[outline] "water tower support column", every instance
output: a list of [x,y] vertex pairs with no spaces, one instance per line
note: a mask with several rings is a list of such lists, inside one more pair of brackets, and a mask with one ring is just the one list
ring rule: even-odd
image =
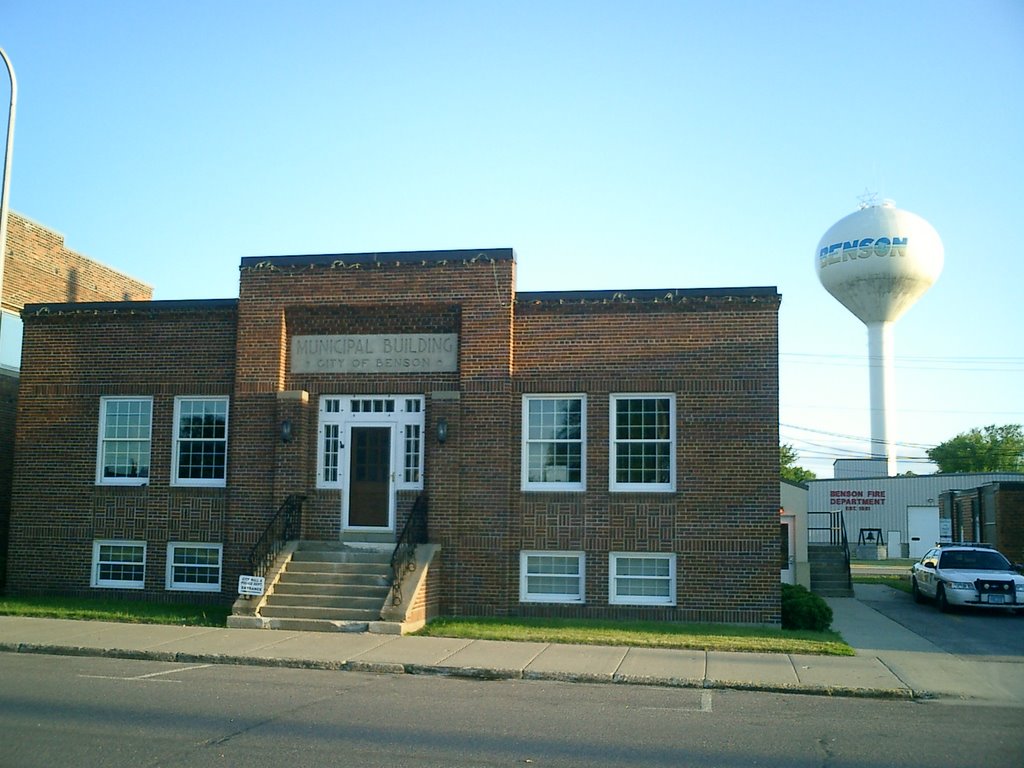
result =
[[897,475],[897,467],[895,451],[890,439],[890,416],[892,412],[894,387],[894,351],[893,324],[889,322],[867,322],[870,388],[871,430],[871,453],[874,458],[886,458],[887,474],[891,476]]

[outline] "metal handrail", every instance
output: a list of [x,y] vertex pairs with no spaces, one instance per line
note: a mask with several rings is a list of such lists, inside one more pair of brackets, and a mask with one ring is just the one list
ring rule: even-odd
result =
[[838,512],[838,525],[841,532],[841,548],[844,555],[845,568],[847,576],[848,588],[852,591],[852,575],[850,565],[850,550],[849,543],[846,531],[845,520],[844,514],[842,508]]
[[403,603],[403,598],[401,588],[402,578],[405,573],[415,570],[415,551],[418,544],[426,543],[428,530],[427,521],[427,501],[425,493],[421,493],[417,498],[399,536],[390,561],[392,573],[392,584],[391,593],[392,605],[397,606]]
[[[837,547],[842,551],[848,579],[848,585],[852,590],[852,576],[850,572],[850,563],[851,559],[849,542],[846,531],[845,518],[843,509],[821,513],[809,513],[808,524],[812,516],[819,515],[828,515],[829,521],[828,526],[814,526],[808,525],[808,543],[828,544]],[[827,531],[827,541],[815,541],[814,531]]]
[[286,542],[298,539],[301,535],[301,524],[302,504],[307,496],[300,494],[292,494],[286,498],[263,532],[248,556],[252,576],[263,577],[274,562]]

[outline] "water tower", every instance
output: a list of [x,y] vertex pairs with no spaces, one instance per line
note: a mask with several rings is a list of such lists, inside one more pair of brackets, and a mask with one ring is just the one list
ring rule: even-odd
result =
[[944,259],[943,245],[935,229],[920,216],[897,208],[891,201],[878,205],[868,205],[840,220],[829,229],[819,242],[816,257],[816,268],[822,286],[867,326],[870,381],[871,437],[872,457],[886,459],[888,476],[897,474],[895,452],[890,441],[889,416],[892,408],[894,351],[893,342],[893,325],[933,284],[941,272]]

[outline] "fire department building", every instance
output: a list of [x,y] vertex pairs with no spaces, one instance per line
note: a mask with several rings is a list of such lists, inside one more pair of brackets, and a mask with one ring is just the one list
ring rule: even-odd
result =
[[515,293],[515,254],[509,249],[242,259],[239,299],[29,305],[25,307],[7,585],[9,593],[101,594],[151,599],[231,602],[255,546],[285,499],[301,499],[301,541],[390,548],[416,505],[425,507],[432,558],[423,596],[429,614],[616,617],[779,624],[778,293],[774,287]]

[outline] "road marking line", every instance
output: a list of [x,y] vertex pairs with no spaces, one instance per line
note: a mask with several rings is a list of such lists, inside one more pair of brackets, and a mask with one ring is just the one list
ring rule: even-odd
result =
[[712,691],[702,691],[701,696],[701,702],[700,711],[703,713],[712,713]]
[[[121,676],[93,675],[79,674],[78,677],[89,679],[101,679],[131,681],[147,681],[162,676],[176,673],[196,670],[210,667],[210,664],[205,664],[188,667],[178,668],[140,675],[127,677]],[[184,681],[176,680],[159,680],[156,682],[174,682],[179,683]]]
[[205,664],[203,665],[199,665],[168,670],[138,676],[132,679],[146,679],[179,672],[183,672],[201,669],[213,666],[209,664]]
[[699,707],[686,706],[678,707],[644,706],[636,707],[636,710],[676,712],[689,712],[712,713],[712,691],[702,691]]

